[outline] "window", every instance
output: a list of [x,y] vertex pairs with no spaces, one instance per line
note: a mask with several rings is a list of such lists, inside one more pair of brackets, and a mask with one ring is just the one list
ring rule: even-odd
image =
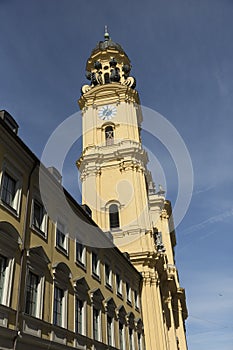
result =
[[8,173],[9,172],[4,171],[2,178],[1,187],[1,198],[2,202],[13,209],[18,212],[19,206],[19,193],[20,195],[19,186],[19,181]]
[[0,255],[0,302],[1,304],[3,299],[4,285],[6,273],[7,261],[7,259],[6,258]]
[[62,327],[64,324],[63,320],[64,316],[64,290],[56,286],[55,285],[54,292],[54,303],[53,320],[53,324]]
[[131,303],[131,290],[130,286],[128,282],[126,282],[126,295],[127,301]]
[[114,131],[112,126],[107,126],[105,129],[105,137],[106,145],[108,146],[114,144]]
[[114,346],[113,339],[114,339],[113,334],[113,326],[114,326],[113,322],[113,318],[111,316],[107,315],[107,337],[108,345],[113,346]]
[[33,227],[43,233],[46,233],[47,229],[47,215],[45,210],[43,206],[40,202],[35,199],[33,201],[33,216],[32,221]]
[[130,350],[134,350],[134,340],[133,335],[134,337],[133,329],[131,328],[129,328],[129,340]]
[[86,247],[82,244],[80,242],[76,241],[76,261],[80,263],[81,263],[81,265],[85,266],[86,264]]
[[93,308],[93,334],[94,340],[100,340],[100,310],[99,310],[94,307]]
[[93,275],[98,277],[99,278],[100,276],[99,261],[97,254],[94,252],[92,252],[92,273]]
[[119,212],[118,205],[116,204],[111,204],[109,208],[109,215],[110,229],[119,228]]
[[53,270],[54,288],[53,312],[53,324],[58,326],[60,327],[67,328],[68,301],[68,297],[69,293],[68,291],[68,287],[70,284],[70,280],[72,276],[70,269],[65,263],[61,262],[56,264],[52,265]]
[[119,321],[119,340],[120,350],[124,350],[125,348],[124,331],[124,325],[123,323]]
[[112,272],[110,267],[106,262],[105,265],[105,284],[110,287],[112,286]]
[[137,333],[137,338],[138,346],[138,350],[142,350],[142,334],[141,333]]
[[56,233],[56,246],[64,251],[67,251],[67,237],[65,233],[65,229],[64,225],[59,222],[57,222]]
[[26,292],[26,299],[25,312],[30,315],[36,317],[37,315],[37,310],[38,290],[40,280],[38,276],[30,271],[29,271],[27,279]]
[[102,293],[100,289],[98,288],[93,289],[95,290],[90,291],[90,296],[92,307],[92,335],[93,339],[100,341],[102,341],[102,335],[101,328],[102,330],[101,317],[101,312],[103,304],[102,303],[104,298]]
[[134,300],[135,308],[139,309],[139,300],[138,293],[135,289],[134,292]]
[[116,275],[116,290],[118,295],[122,295],[122,281],[119,274],[117,272]]
[[76,295],[76,311],[75,316],[76,314],[76,332],[80,334],[84,334],[84,328],[85,330],[84,321],[84,301],[80,300]]

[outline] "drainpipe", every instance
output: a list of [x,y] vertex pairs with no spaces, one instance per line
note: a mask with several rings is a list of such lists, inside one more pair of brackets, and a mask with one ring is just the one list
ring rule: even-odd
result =
[[26,240],[27,228],[27,223],[30,218],[30,211],[28,211],[30,194],[31,179],[34,171],[39,163],[38,159],[37,161],[36,159],[29,175],[27,190],[26,205],[24,218],[23,229],[22,246],[20,262],[20,266],[19,287],[19,291],[17,300],[16,313],[15,329],[16,333],[15,337],[13,339],[13,350],[17,350],[16,349],[18,338],[22,336],[21,335],[19,324],[20,307],[22,294],[22,283],[24,283],[23,279],[22,278],[24,270],[25,260],[25,255],[26,249],[25,244]]

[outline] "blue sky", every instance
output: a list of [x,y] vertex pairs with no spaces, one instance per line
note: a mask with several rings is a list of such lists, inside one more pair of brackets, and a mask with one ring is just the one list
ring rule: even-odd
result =
[[[233,338],[233,275],[232,270],[233,224],[233,164],[232,159],[233,139],[232,134],[233,116],[233,2],[229,0],[157,0],[108,2],[104,0],[83,2],[76,0],[0,0],[0,103],[0,108],[8,110],[20,125],[20,136],[31,149],[40,157],[47,139],[56,127],[69,116],[78,111],[77,100],[80,95],[80,88],[85,82],[85,64],[90,53],[98,41],[103,39],[104,24],[108,24],[111,38],[122,45],[131,60],[142,104],[157,111],[168,119],[177,129],[184,140],[192,158],[194,173],[194,191],[190,207],[184,219],[177,229],[177,240],[176,257],[181,283],[186,289],[189,317],[187,323],[187,337],[190,350],[232,350]],[[164,166],[167,184],[167,196],[174,203],[177,192],[173,166],[167,161],[166,152],[155,143],[153,152]],[[77,197],[77,175],[74,163],[79,155],[79,144],[75,144],[65,162],[64,184]],[[153,179],[158,183],[155,168]]]

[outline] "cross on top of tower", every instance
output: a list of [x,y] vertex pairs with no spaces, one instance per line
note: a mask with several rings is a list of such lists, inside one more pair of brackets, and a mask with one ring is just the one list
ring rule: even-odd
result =
[[106,24],[105,27],[105,34],[104,35],[105,41],[109,40],[110,38],[108,31],[108,28]]

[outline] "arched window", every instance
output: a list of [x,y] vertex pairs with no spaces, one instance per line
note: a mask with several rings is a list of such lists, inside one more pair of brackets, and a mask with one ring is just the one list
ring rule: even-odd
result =
[[111,126],[107,126],[105,129],[105,135],[106,145],[112,145],[114,142],[114,134],[113,127]]
[[119,223],[119,209],[117,204],[111,204],[109,207],[109,215],[110,229],[115,228],[119,228],[120,224]]

